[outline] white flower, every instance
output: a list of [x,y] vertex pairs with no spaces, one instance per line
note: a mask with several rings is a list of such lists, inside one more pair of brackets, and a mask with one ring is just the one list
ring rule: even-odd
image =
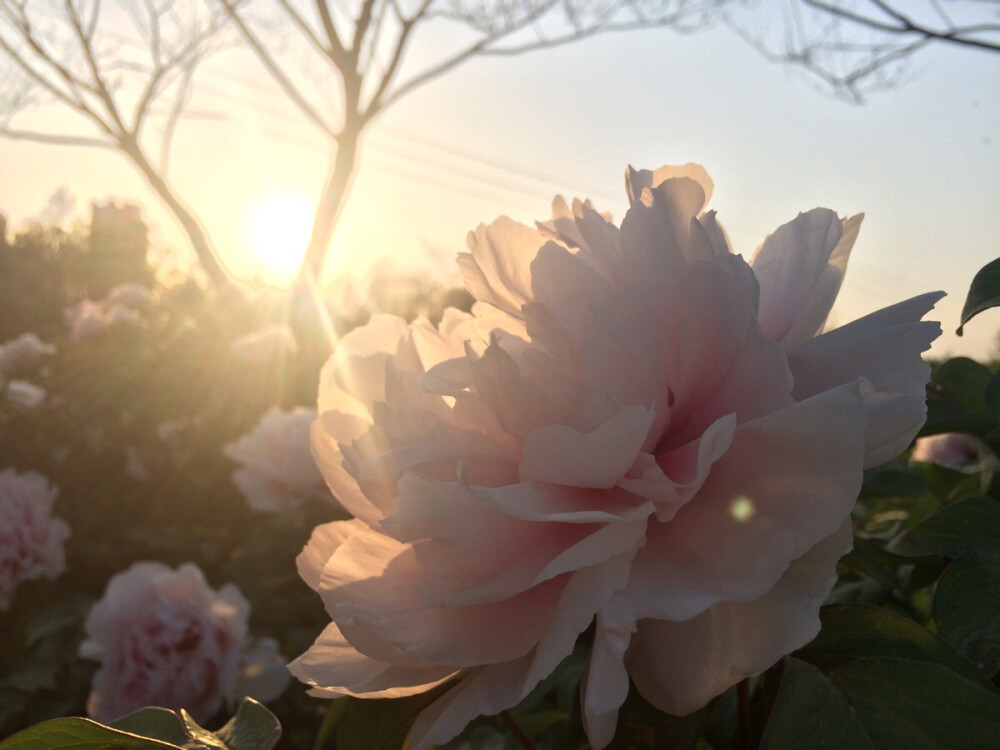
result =
[[233,473],[233,480],[243,493],[251,507],[257,510],[274,512],[291,510],[305,502],[309,497],[324,492],[325,482],[311,454],[309,435],[311,425],[316,417],[316,411],[299,407],[287,412],[274,407],[265,414],[252,432],[224,447],[225,456],[244,465]]
[[47,391],[42,387],[26,381],[20,380],[11,380],[6,384],[5,395],[8,401],[23,409],[30,410],[39,406],[45,399],[47,395]]
[[8,609],[15,589],[21,582],[42,578],[56,579],[65,569],[65,542],[70,535],[70,527],[65,521],[51,514],[57,491],[50,486],[45,478],[36,472],[17,473],[13,468],[0,470],[0,610]]
[[136,309],[141,309],[147,306],[151,300],[151,294],[147,288],[137,283],[131,282],[125,282],[114,287],[106,294],[102,301],[103,305],[108,308],[119,306]]
[[139,325],[140,317],[136,311],[147,307],[151,299],[150,292],[143,286],[133,283],[125,283],[112,288],[100,301],[85,299],[66,310],[66,317],[69,323],[74,340],[81,340],[99,335],[112,325]]
[[35,333],[29,332],[23,334],[16,338],[0,345],[0,375],[10,375],[28,370],[35,366],[42,357],[54,354],[57,348],[53,345],[44,343]]

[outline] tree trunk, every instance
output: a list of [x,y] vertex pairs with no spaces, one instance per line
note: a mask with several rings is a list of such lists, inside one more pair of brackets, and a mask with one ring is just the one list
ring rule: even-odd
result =
[[182,204],[156,169],[152,166],[139,146],[135,144],[126,143],[121,145],[122,150],[142,172],[148,183],[182,226],[199,261],[212,283],[220,287],[232,286],[233,282],[220,263],[211,245],[207,236],[194,214]]
[[360,129],[346,129],[337,140],[337,150],[326,179],[317,207],[311,236],[300,272],[300,280],[309,275],[313,280],[320,280],[326,255],[336,226],[349,193],[357,165],[360,148]]

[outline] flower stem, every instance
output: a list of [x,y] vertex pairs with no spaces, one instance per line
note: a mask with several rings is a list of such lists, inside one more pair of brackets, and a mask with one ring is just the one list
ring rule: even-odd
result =
[[749,710],[748,679],[743,679],[737,686],[738,729],[737,746],[738,750],[749,750],[750,745],[749,728]]
[[514,737],[524,750],[537,750],[531,739],[527,736],[508,711],[505,710],[500,712],[500,717]]

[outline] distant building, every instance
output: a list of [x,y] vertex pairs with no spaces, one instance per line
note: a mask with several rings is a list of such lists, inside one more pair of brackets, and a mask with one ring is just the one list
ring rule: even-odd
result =
[[88,272],[88,292],[94,297],[103,295],[108,289],[122,282],[131,281],[147,285],[153,281],[153,274],[147,261],[148,246],[148,228],[142,219],[140,209],[137,205],[126,203],[120,205],[112,200],[105,204],[91,203],[92,214],[89,233]]

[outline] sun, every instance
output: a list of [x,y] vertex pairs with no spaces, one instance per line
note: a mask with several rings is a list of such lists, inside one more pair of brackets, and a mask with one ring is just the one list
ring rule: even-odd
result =
[[252,204],[245,226],[246,240],[250,255],[251,274],[268,285],[284,287],[290,285],[296,277],[309,240],[314,212],[312,203],[306,197],[290,192],[273,192],[263,196]]

